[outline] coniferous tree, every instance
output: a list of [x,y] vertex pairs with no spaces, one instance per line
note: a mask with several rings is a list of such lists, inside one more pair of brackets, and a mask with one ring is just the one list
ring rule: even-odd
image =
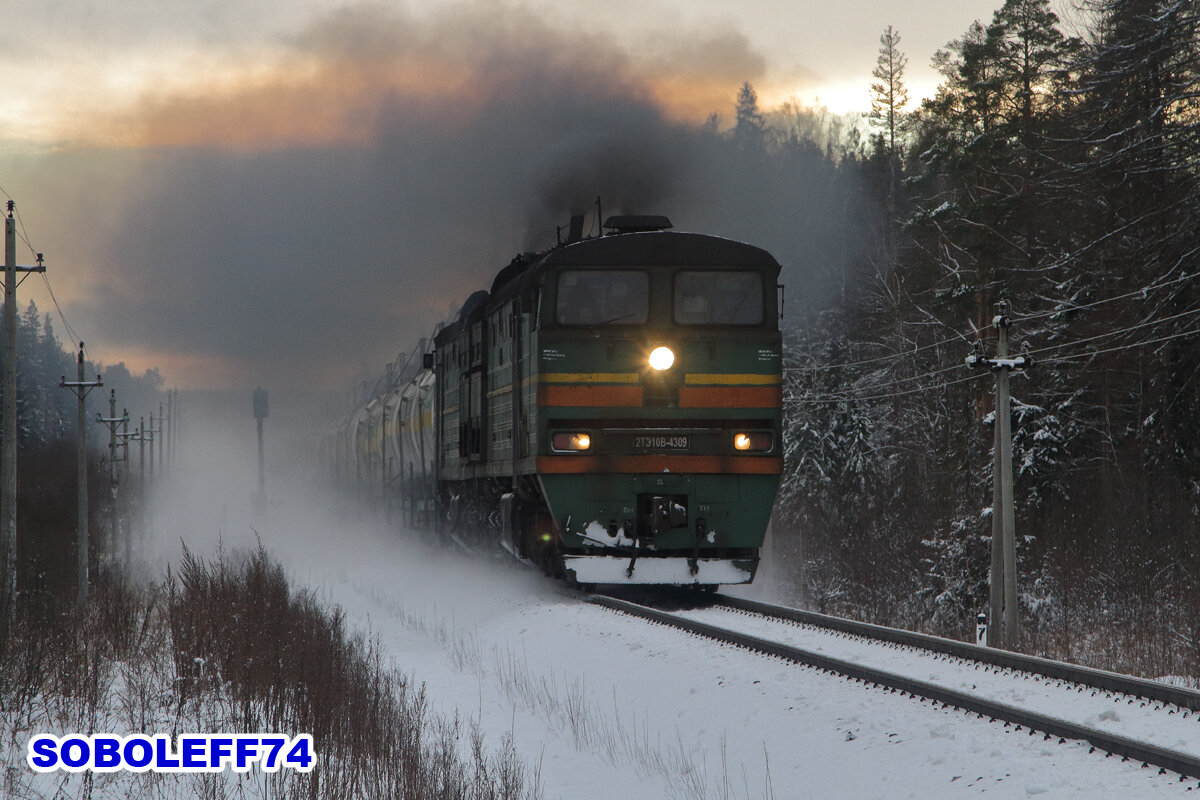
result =
[[733,138],[739,149],[748,152],[761,152],[765,147],[765,138],[766,128],[764,116],[759,109],[757,93],[749,82],[745,82],[739,90],[736,109],[736,122],[733,131]]
[[903,131],[905,110],[909,98],[904,79],[908,58],[899,48],[901,38],[899,33],[889,24],[881,35],[879,53],[872,76],[877,80],[871,84],[871,116],[881,124],[886,137],[887,151],[890,157],[897,158],[899,154],[899,138]]

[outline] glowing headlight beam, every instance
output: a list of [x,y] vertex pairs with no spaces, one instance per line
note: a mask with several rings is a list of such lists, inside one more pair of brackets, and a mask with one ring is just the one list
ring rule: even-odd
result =
[[674,354],[671,349],[665,346],[658,346],[650,353],[648,361],[650,366],[657,371],[663,371],[668,369],[673,365],[675,358]]

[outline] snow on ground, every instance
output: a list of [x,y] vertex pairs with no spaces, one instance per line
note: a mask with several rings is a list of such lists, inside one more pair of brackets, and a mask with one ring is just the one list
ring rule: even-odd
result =
[[951,798],[964,797],[1115,798],[1183,796],[1192,783],[1093,753],[1082,743],[1057,744],[952,710],[935,710],[917,701],[626,617],[583,603],[561,586],[511,561],[422,544],[412,537],[351,523],[336,514],[336,502],[305,504],[301,493],[273,487],[269,511],[257,518],[248,511],[254,471],[227,464],[186,480],[180,474],[154,520],[160,558],[176,558],[181,538],[200,555],[209,555],[219,532],[226,548],[252,546],[255,533],[295,578],[346,611],[349,624],[378,637],[401,669],[425,685],[433,708],[443,715],[478,722],[492,748],[510,731],[519,755],[537,769],[547,798]]
[[844,636],[830,630],[792,624],[781,620],[750,615],[723,608],[683,610],[680,615],[700,622],[799,647],[833,658],[880,669],[956,691],[964,692],[1073,723],[1148,742],[1162,748],[1192,755],[1200,754],[1200,715],[1154,709],[1159,703],[1093,690],[1082,690],[1079,686],[1025,673],[981,668],[979,664],[908,647],[899,648],[853,636]]

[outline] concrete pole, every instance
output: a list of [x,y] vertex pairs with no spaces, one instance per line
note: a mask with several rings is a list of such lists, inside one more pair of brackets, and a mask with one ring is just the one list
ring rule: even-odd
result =
[[3,605],[10,620],[15,612],[17,559],[16,504],[16,438],[17,434],[16,373],[16,343],[17,321],[16,298],[16,239],[13,212],[15,204],[9,200],[7,217],[5,221],[4,330],[4,361],[2,457],[0,457],[0,470],[4,474],[0,491],[0,521],[3,527],[3,535],[0,553],[3,557]]
[[146,437],[145,418],[140,416],[138,430],[139,452],[139,489],[144,503],[146,475],[145,460],[145,449]]
[[173,402],[171,390],[168,390],[168,395],[166,407],[166,418],[164,444],[165,450],[165,463],[170,463],[173,459],[174,444],[173,433],[173,417],[172,408]]
[[[997,374],[997,428],[1001,457],[999,474],[1000,494],[999,516],[1001,517],[1003,553],[1004,611],[1003,616],[1005,647],[1013,651],[1020,648],[1018,620],[1017,573],[1015,546],[1015,528],[1010,401],[1010,381],[1011,367],[1002,365]],[[998,334],[997,359],[1002,361],[1008,359],[1007,304],[1001,302],[996,320]]]
[[151,413],[149,416],[150,423],[149,428],[146,432],[149,436],[149,443],[148,474],[151,481],[153,481],[155,473],[154,450],[154,444],[157,437],[157,433],[154,426],[155,416]]
[[163,405],[160,401],[159,408],[159,427],[156,436],[158,443],[158,448],[157,461],[160,471],[165,474],[164,448],[165,428],[162,421],[165,419],[163,411]]
[[110,410],[108,424],[110,431],[110,485],[111,515],[110,526],[106,540],[106,556],[111,559],[115,556],[118,535],[119,515],[117,506],[118,486],[116,419],[115,411],[116,407],[115,389],[111,389],[110,394]]
[[989,583],[989,623],[986,635],[988,646],[998,648],[1004,647],[1004,637],[1005,629],[1002,623],[1004,608],[1004,558],[1002,509],[1002,493],[999,476],[1002,472],[1003,459],[999,419],[1000,419],[998,392],[995,413],[993,456],[992,528],[991,539],[991,569]]
[[128,410],[124,408],[123,414],[121,442],[125,452],[122,473],[125,486],[122,492],[125,526],[123,535],[124,557],[124,563],[127,576],[132,573],[132,541],[133,535],[132,515],[133,499],[131,490],[129,448],[129,425],[130,419]]
[[98,375],[95,381],[84,381],[84,343],[80,341],[77,359],[77,381],[73,384],[66,382],[64,378],[60,386],[73,389],[78,399],[77,494],[77,579],[78,585],[77,604],[80,609],[86,609],[89,601],[89,542],[87,458],[87,445],[88,435],[86,407],[86,398],[92,388],[103,386]]

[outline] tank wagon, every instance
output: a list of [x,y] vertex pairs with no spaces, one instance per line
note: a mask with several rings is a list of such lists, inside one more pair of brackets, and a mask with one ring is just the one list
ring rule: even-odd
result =
[[[733,584],[753,581],[782,468],[781,411],[781,344],[777,308],[779,264],[768,252],[751,245],[707,235],[675,232],[666,217],[622,216],[605,221],[606,236],[583,238],[581,218],[573,218],[567,242],[544,253],[520,255],[498,273],[490,289],[472,294],[453,321],[437,332],[418,372],[373,398],[341,426],[340,469],[399,494],[417,523],[427,522],[446,536],[495,536],[506,549],[554,574],[581,584]],[[407,442],[404,454],[388,438]]]

